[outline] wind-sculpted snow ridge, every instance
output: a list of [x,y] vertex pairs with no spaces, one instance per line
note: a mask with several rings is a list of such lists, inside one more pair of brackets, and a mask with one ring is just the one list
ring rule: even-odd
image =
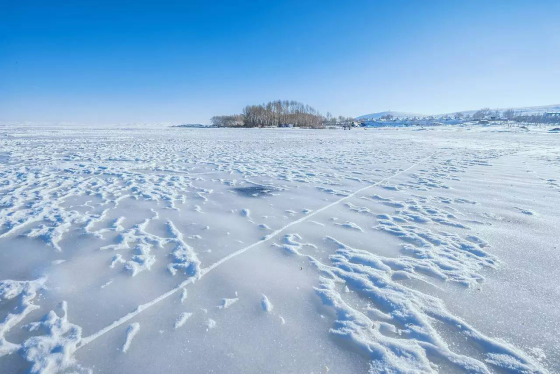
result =
[[20,349],[21,345],[12,343],[6,340],[5,335],[18,324],[31,312],[39,308],[39,306],[34,304],[33,301],[37,295],[38,290],[43,287],[46,279],[44,278],[32,281],[20,281],[6,280],[0,282],[0,304],[12,300],[17,300],[17,306],[4,317],[0,323],[0,357],[15,352]]
[[240,299],[238,298],[223,298],[222,300],[222,304],[217,307],[220,309],[226,309],[230,307],[232,305]]
[[[301,249],[311,244],[297,242],[301,237],[296,234],[288,234],[282,247],[292,254],[306,257],[321,271],[320,284],[315,290],[325,305],[330,307],[336,312],[336,321],[331,333],[348,341],[371,359],[371,372],[437,372],[443,368],[478,373],[490,373],[495,368],[516,372],[547,372],[537,361],[509,344],[497,339],[489,338],[447,310],[442,300],[400,283],[401,279],[414,279],[429,283],[429,277],[440,277],[448,280],[468,283],[477,282],[481,278],[473,273],[467,262],[464,267],[446,268],[445,274],[435,258],[413,258],[404,256],[399,258],[388,258],[348,246],[331,237],[325,238],[337,246],[336,253],[330,256],[332,265],[322,263],[312,256],[301,254]],[[439,323],[443,323],[467,340],[479,347],[479,358],[454,353],[437,329]],[[350,289],[365,298],[368,302],[361,309],[343,299]],[[344,284],[347,291],[341,291]],[[440,362],[441,368],[434,362]]]
[[174,327],[176,329],[177,329],[183,326],[192,315],[192,313],[189,313],[185,312],[181,314],[175,322]]
[[172,221],[168,221],[167,223],[169,230],[173,236],[173,238],[168,240],[176,243],[176,247],[172,254],[175,260],[174,263],[168,265],[169,270],[174,276],[178,268],[179,269],[184,269],[187,274],[191,276],[200,276],[200,265],[201,263],[196,254],[193,248],[186,243],[181,232],[176,228]]
[[[180,372],[187,368],[196,372],[321,372],[427,372],[541,372],[557,368],[551,329],[523,329],[523,324],[540,327],[538,317],[518,319],[492,315],[519,281],[544,264],[513,266],[508,250],[521,257],[557,245],[542,225],[557,205],[554,199],[543,203],[542,195],[557,194],[560,176],[557,136],[526,134],[497,134],[445,128],[413,133],[409,129],[342,132],[330,131],[135,129],[0,127],[0,372],[89,372],[133,372],[138,370]],[[531,297],[554,292],[547,282],[521,285]],[[505,299],[514,316],[524,309]],[[545,317],[555,317],[554,308],[548,308]],[[522,242],[529,237],[537,243]]]
[[[499,264],[499,260],[482,249],[488,245],[486,241],[474,235],[468,235],[463,239],[458,234],[446,232],[439,227],[436,231],[425,226],[429,224],[436,224],[469,230],[468,226],[460,222],[453,212],[454,208],[449,207],[443,209],[427,204],[427,198],[409,198],[404,202],[382,197],[374,194],[372,197],[362,196],[363,199],[378,202],[396,209],[394,215],[382,214],[376,216],[378,223],[374,228],[398,237],[406,243],[402,245],[402,251],[420,259],[429,259],[431,266],[425,266],[423,270],[428,271],[442,279],[447,280],[451,278],[468,286],[484,280],[482,276],[476,273],[484,267],[494,268]],[[345,205],[351,210],[358,213],[372,215],[369,208],[349,203]],[[469,266],[471,270],[466,278],[453,272],[459,266]],[[435,199],[449,204],[452,202],[442,198]]]
[[261,306],[264,311],[270,313],[273,309],[273,305],[269,300],[267,296],[263,294],[262,297],[261,302]]
[[[391,276],[396,272],[403,272],[412,278],[418,277],[417,269],[422,269],[427,261],[395,260],[388,260],[364,251],[351,248],[331,238],[340,247],[336,254],[331,257],[333,268],[324,269],[336,279],[341,280],[351,289],[367,295],[376,309],[387,315],[387,319],[364,321],[361,314],[344,303],[336,293],[333,280],[326,278],[317,289],[323,300],[331,304],[339,316],[333,332],[360,343],[362,334],[367,334],[367,330],[377,330],[373,345],[368,345],[374,365],[387,364],[398,369],[407,368],[425,371],[433,371],[426,356],[440,356],[454,366],[473,372],[489,372],[488,368],[480,361],[453,353],[435,329],[434,319],[456,328],[458,332],[482,347],[482,355],[487,363],[504,369],[522,372],[541,370],[540,365],[522,352],[500,341],[488,338],[446,310],[441,300],[397,283]],[[455,273],[464,273],[450,279],[463,279],[471,277],[471,270],[456,268]],[[407,352],[398,358],[396,354],[403,351]],[[386,349],[380,351],[379,344]],[[382,334],[390,336],[383,339]]]
[[126,353],[129,349],[131,345],[132,341],[140,329],[140,324],[138,323],[133,323],[128,326],[126,334],[126,338],[124,343],[121,349],[123,353]]
[[496,268],[499,260],[482,249],[487,245],[485,241],[475,236],[471,235],[464,239],[459,235],[442,231],[433,231],[426,227],[419,226],[417,222],[424,223],[430,220],[443,225],[466,228],[461,224],[453,221],[434,219],[430,216],[439,214],[437,209],[428,209],[426,214],[417,215],[417,204],[407,206],[413,213],[397,211],[396,216],[382,215],[377,216],[379,224],[375,228],[396,236],[406,243],[402,245],[403,252],[415,258],[414,260],[408,260],[411,266],[438,277],[443,280],[452,280],[468,286],[473,286],[485,279],[479,273],[483,267]]
[[30,370],[31,373],[38,373],[45,374],[62,372],[68,370],[75,372],[91,373],[91,369],[86,369],[77,363],[73,356],[82,338],[82,329],[78,326],[68,321],[68,309],[67,304],[64,300],[60,305],[62,315],[60,318],[55,311],[51,311],[39,322],[30,323],[27,327],[30,331],[34,331],[45,332],[45,334],[31,337],[24,342],[20,350],[23,358],[32,363]]
[[[4,229],[0,234],[0,239],[9,236],[31,224],[46,222],[28,231],[25,235],[31,238],[41,238],[50,246],[58,251],[62,251],[59,243],[63,237],[69,230],[72,225],[85,223],[90,218],[75,211],[67,211],[56,202],[50,200],[49,190],[54,191],[60,184],[55,187],[49,182],[45,187],[42,183],[41,188],[35,187],[23,192],[24,187],[29,183],[33,185],[39,184],[32,178],[21,177],[23,179],[20,187],[16,187],[11,194],[0,199],[0,204],[3,208],[0,212],[0,227]],[[62,198],[56,193],[52,194],[59,199],[73,195],[76,191],[71,189]],[[22,170],[20,175],[18,171],[17,179],[26,174],[30,170]],[[0,173],[0,176],[5,177],[4,173]]]
[[491,166],[490,160],[507,154],[511,154],[512,150],[498,150],[491,153],[487,152],[466,152],[460,159],[449,159],[437,164],[411,174],[412,181],[403,183],[395,188],[408,188],[420,191],[428,191],[436,189],[450,189],[449,181],[461,181],[460,176],[468,171],[470,167],[477,166]]
[[[123,250],[130,249],[130,244],[135,242],[134,253],[128,261],[124,260],[122,255],[118,254],[112,261],[111,268],[118,262],[124,263],[124,269],[129,271],[133,277],[144,270],[149,270],[156,260],[156,256],[151,253],[153,246],[162,250],[165,244],[172,243],[176,245],[172,253],[174,261],[168,265],[168,269],[171,274],[175,275],[178,269],[183,269],[185,273],[194,276],[198,275],[200,271],[200,262],[193,248],[186,243],[182,233],[177,229],[172,221],[168,220],[166,224],[171,238],[164,238],[150,233],[145,229],[151,221],[159,219],[159,214],[156,211],[154,216],[146,219],[141,223],[136,225],[130,229],[124,231],[120,229],[119,220],[115,222],[112,229],[104,229],[100,231],[123,231],[119,235],[117,243],[101,247],[102,250]],[[99,231],[92,231],[93,234],[99,233]]]

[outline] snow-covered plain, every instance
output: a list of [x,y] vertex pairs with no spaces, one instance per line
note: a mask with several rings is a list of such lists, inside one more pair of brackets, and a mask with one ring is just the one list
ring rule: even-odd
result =
[[101,373],[279,373],[560,372],[560,235],[560,136],[542,129],[526,130],[505,127],[353,130],[249,130],[0,126],[0,373],[96,372]]

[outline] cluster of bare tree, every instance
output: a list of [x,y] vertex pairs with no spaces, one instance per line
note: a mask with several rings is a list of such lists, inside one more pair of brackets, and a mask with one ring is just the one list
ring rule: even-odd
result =
[[503,112],[503,118],[504,118],[508,120],[514,120],[514,119],[516,116],[516,112],[512,109],[507,109],[507,110]]
[[243,127],[244,125],[244,116],[239,114],[237,115],[229,115],[215,116],[211,118],[212,125],[219,127]]
[[513,118],[514,121],[522,123],[548,124],[560,124],[560,116],[548,116],[541,114],[533,114],[531,115],[518,115]]
[[334,123],[350,120],[342,116],[337,118],[328,113],[326,117],[322,116],[317,110],[308,105],[296,101],[282,100],[278,100],[259,105],[248,105],[243,110],[243,114],[236,115],[216,116],[211,119],[213,125],[221,127],[276,127],[286,125],[291,125],[295,127],[322,128],[326,124]]
[[498,110],[492,111],[491,109],[487,108],[483,108],[474,113],[472,116],[473,119],[483,119],[493,117],[497,118],[501,118],[500,111]]
[[338,116],[339,117],[334,116],[329,112],[328,111],[325,117],[324,116],[323,123],[326,125],[335,125],[345,123],[349,123],[355,121],[354,117],[350,117]]
[[277,100],[261,105],[248,105],[242,110],[245,117],[245,123],[247,127],[277,126],[291,124],[297,127],[310,127],[315,128],[322,127],[323,118],[318,111],[308,105],[299,102],[287,100],[283,101]]

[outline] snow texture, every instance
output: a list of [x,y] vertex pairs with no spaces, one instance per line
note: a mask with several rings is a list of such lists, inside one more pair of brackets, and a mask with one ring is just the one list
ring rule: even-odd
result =
[[543,127],[528,131],[506,126],[427,128],[423,131],[401,128],[351,131],[284,129],[166,129],[141,126],[120,128],[12,125],[0,127],[0,371],[42,373],[83,372],[210,372],[461,373],[552,373],[560,371],[559,337],[560,308],[557,223],[560,218],[560,149],[558,135]]

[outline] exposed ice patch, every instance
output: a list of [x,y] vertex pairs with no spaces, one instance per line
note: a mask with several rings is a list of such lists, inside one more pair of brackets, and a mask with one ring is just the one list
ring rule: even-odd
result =
[[276,190],[275,188],[263,186],[251,186],[247,187],[239,187],[232,189],[240,195],[246,197],[250,197],[255,198],[269,196],[273,193],[272,192]]

